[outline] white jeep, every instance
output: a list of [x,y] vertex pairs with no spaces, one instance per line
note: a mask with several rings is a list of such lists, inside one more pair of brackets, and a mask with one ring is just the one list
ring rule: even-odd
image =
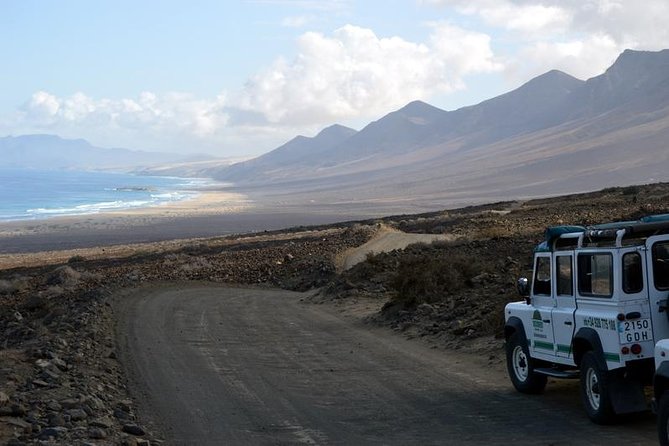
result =
[[654,369],[654,347],[657,340],[669,338],[669,322],[667,304],[669,288],[669,214],[646,217],[638,221],[619,222],[590,227],[562,226],[547,228],[545,241],[535,249],[532,286],[524,277],[519,280],[519,290],[526,300],[505,306],[505,330],[507,365],[510,378],[517,391],[527,393],[542,393],[549,376],[559,378],[580,378],[581,398],[588,416],[595,423],[606,424],[617,421],[620,415],[647,410],[643,386],[652,384]]

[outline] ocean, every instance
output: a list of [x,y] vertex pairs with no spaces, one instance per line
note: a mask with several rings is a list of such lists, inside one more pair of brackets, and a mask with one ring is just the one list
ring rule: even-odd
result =
[[143,176],[116,173],[72,171],[51,171],[20,169],[0,169],[0,221],[30,220],[61,216],[93,214],[106,211],[112,211],[154,206],[196,197],[199,189],[211,184],[211,180],[167,177]]

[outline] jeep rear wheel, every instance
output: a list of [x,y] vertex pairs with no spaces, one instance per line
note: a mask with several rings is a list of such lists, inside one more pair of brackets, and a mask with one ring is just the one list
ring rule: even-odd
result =
[[659,402],[657,423],[658,423],[658,429],[659,441],[662,446],[669,446],[669,391],[665,391],[661,397]]
[[507,365],[509,376],[514,386],[519,392],[531,394],[541,393],[544,389],[548,380],[545,375],[537,374],[534,370],[534,361],[529,355],[528,347],[525,339],[517,333],[513,333],[508,339],[506,343],[506,351]]
[[617,421],[617,418],[612,403],[609,372],[600,367],[595,352],[589,351],[584,354],[581,363],[581,373],[580,378],[582,402],[589,418],[594,422],[598,424],[611,424]]

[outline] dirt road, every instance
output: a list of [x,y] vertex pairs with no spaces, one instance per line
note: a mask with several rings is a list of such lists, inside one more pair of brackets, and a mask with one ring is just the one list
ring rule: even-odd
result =
[[540,445],[585,444],[656,444],[654,418],[649,414],[620,426],[599,427],[587,420],[579,403],[577,382],[550,383],[545,395],[532,397],[515,393],[499,366],[487,367],[487,358],[475,358],[450,351],[431,349],[418,340],[409,341],[387,330],[371,328],[354,317],[340,314],[335,306],[300,302],[303,295],[277,290],[239,289],[205,285],[185,287],[147,288],[119,299],[119,339],[124,364],[129,368],[133,390],[139,402],[141,416],[160,425],[169,444],[256,445],[317,444],[329,445],[522,444]]
[[338,257],[336,262],[338,271],[348,270],[365,259],[368,254],[386,252],[398,249],[405,249],[409,244],[420,243],[431,243],[438,240],[447,241],[453,240],[455,237],[449,234],[420,234],[406,233],[385,227],[378,231],[374,238],[359,247],[353,248],[342,253]]

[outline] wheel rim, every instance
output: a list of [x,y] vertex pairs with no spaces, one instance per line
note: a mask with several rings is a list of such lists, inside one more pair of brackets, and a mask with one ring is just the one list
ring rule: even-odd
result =
[[512,360],[513,358],[513,369],[516,376],[519,381],[523,382],[527,380],[529,372],[528,362],[527,357],[524,352],[522,346],[516,346],[513,351]]
[[600,399],[601,397],[599,387],[599,382],[597,374],[595,370],[589,367],[586,374],[586,392],[589,403],[593,410],[598,411],[600,404]]

